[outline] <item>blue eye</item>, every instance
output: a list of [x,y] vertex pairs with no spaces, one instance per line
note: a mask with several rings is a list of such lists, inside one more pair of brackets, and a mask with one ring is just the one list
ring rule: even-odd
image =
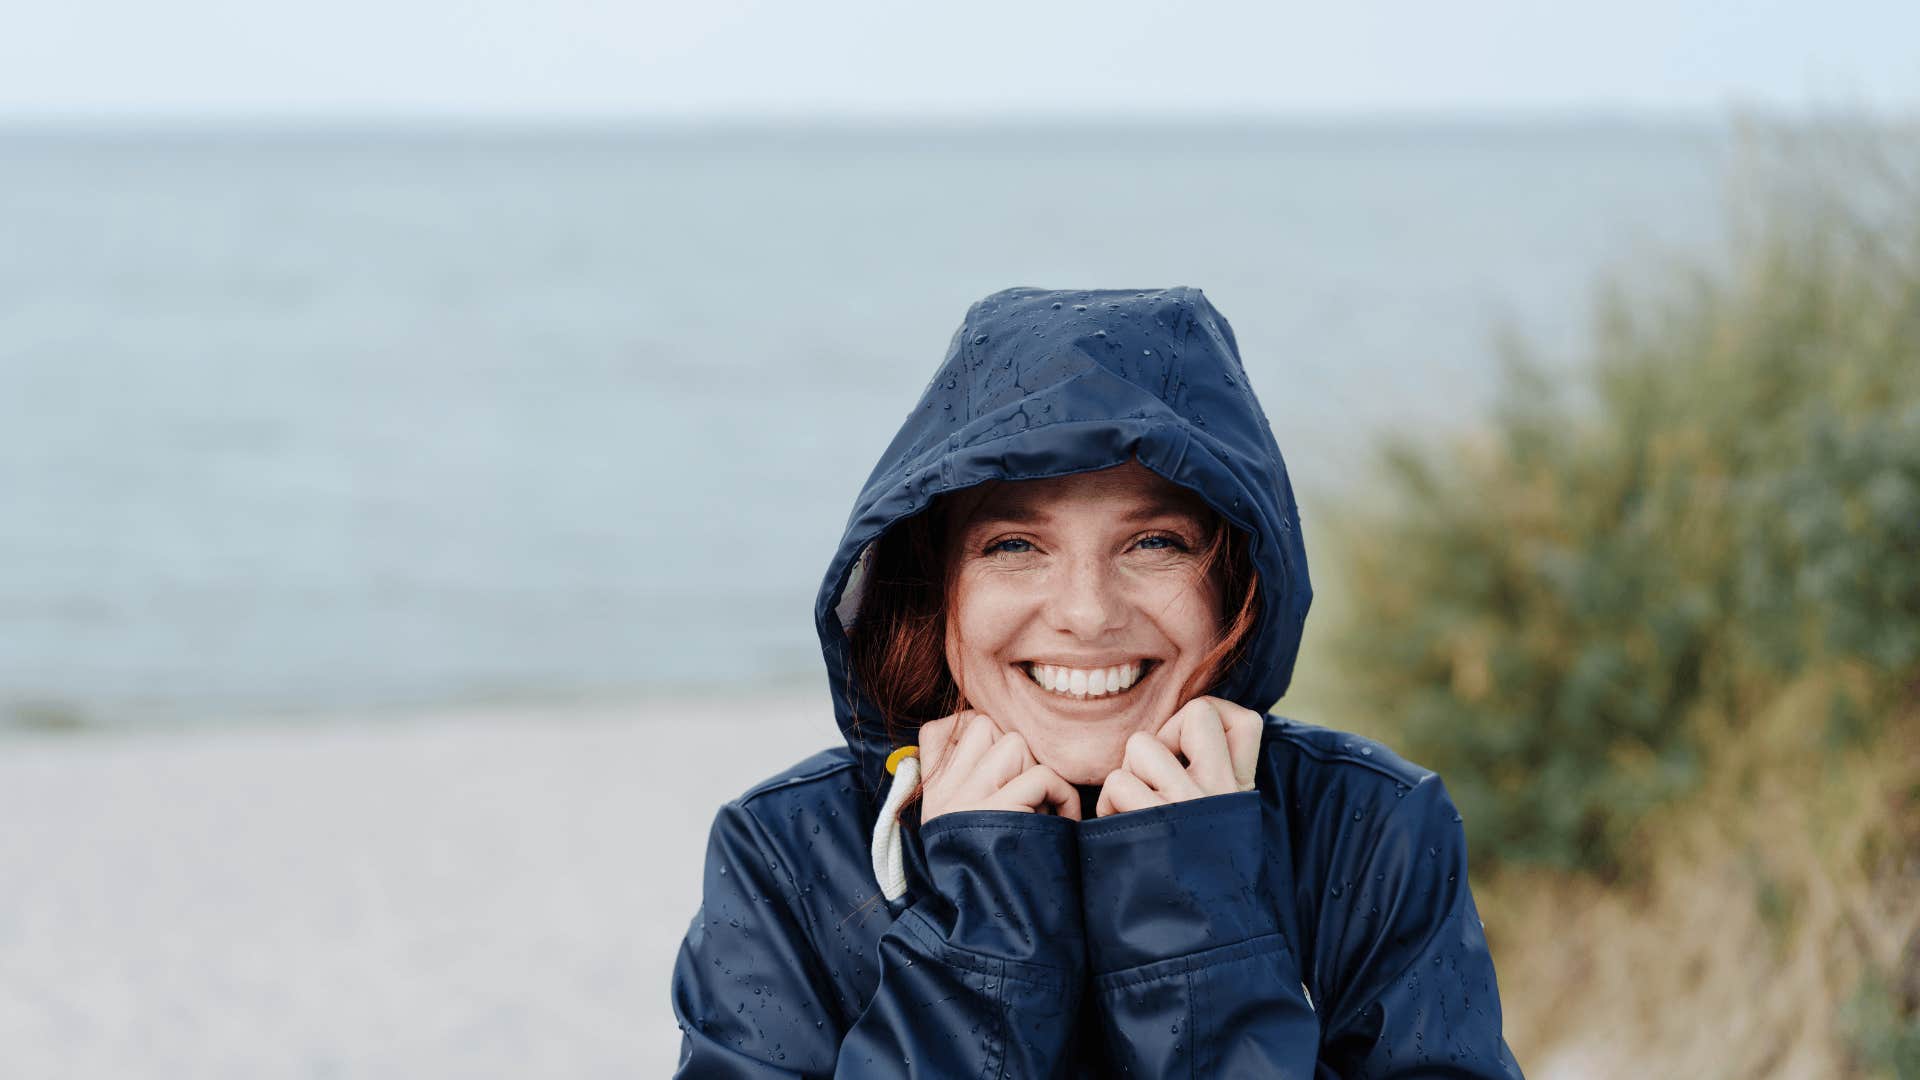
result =
[[1176,550],[1183,551],[1187,550],[1186,545],[1174,536],[1162,534],[1155,534],[1141,538],[1139,543],[1144,544],[1150,541],[1162,541],[1171,546],[1163,548],[1155,548],[1150,550]]
[[986,550],[985,554],[992,554],[997,553],[1003,550],[1004,545],[1017,543],[1020,544],[1028,544],[1030,543],[1022,538],[1016,537],[998,541],[991,545]]

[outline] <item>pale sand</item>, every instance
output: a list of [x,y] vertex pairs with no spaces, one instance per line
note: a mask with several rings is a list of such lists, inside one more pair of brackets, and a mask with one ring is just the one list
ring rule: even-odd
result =
[[669,1075],[680,1045],[668,998],[671,962],[697,904],[705,837],[717,806],[763,777],[837,741],[824,684],[818,693],[588,706],[447,710],[413,717],[343,716],[318,724],[142,734],[116,732],[0,739],[0,1077],[628,1077]]

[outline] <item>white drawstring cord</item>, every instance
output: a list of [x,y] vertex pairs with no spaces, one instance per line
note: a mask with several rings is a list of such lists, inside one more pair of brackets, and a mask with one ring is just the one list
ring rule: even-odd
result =
[[920,768],[916,747],[902,747],[889,757],[886,768],[894,776],[873,831],[871,853],[874,875],[886,900],[891,901],[905,895],[906,887],[899,813],[903,805],[918,785]]

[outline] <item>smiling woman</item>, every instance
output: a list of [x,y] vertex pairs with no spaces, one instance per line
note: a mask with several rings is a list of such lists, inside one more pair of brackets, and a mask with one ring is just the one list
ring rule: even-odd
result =
[[1014,288],[974,304],[934,378],[862,490],[814,611],[844,747],[826,751],[753,788],[720,810],[710,838],[703,897],[676,964],[672,998],[684,1036],[680,1076],[1519,1076],[1502,1036],[1495,974],[1468,887],[1462,823],[1437,776],[1364,739],[1262,713],[1286,692],[1311,596],[1291,484],[1226,322],[1197,290],[1058,292]]
[[1043,479],[986,482],[935,502],[929,511],[903,522],[875,545],[873,577],[894,587],[872,589],[852,644],[852,663],[897,741],[905,741],[914,717],[939,717],[974,708],[1013,727],[1053,769],[1075,785],[1100,785],[1121,760],[1128,735],[1157,730],[1181,703],[1192,699],[1235,660],[1257,620],[1257,582],[1242,535],[1192,493],[1132,460],[1108,469]]

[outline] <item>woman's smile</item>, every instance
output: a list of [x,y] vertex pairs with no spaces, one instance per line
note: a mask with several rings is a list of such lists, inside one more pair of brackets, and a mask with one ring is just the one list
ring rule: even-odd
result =
[[1161,663],[1150,657],[1129,662],[1099,667],[1088,667],[1048,664],[1037,661],[1027,661],[1013,665],[1053,703],[1089,703],[1100,705],[1133,699],[1135,690]]

